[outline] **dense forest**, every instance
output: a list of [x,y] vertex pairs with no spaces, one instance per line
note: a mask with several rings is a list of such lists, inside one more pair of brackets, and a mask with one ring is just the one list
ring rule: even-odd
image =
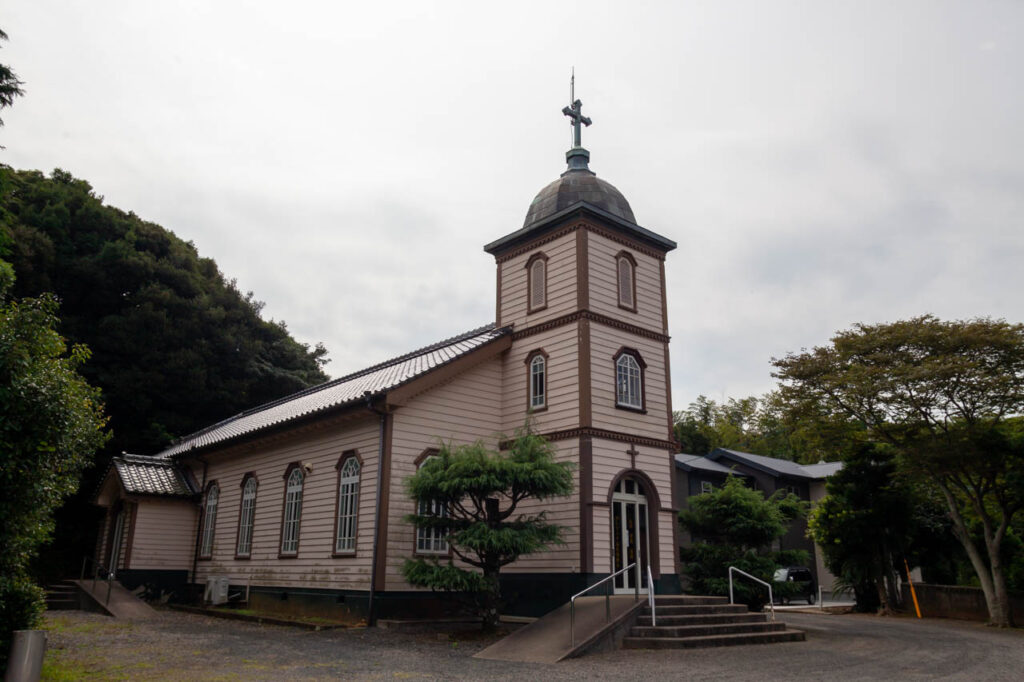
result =
[[[112,436],[84,480],[78,495],[59,516],[56,547],[63,547],[60,564],[90,552],[94,514],[85,514],[89,497],[112,455],[123,451],[151,455],[179,437],[253,406],[323,381],[326,349],[318,343],[314,349],[293,339],[282,322],[264,320],[260,315],[262,304],[223,275],[212,259],[200,257],[195,246],[158,225],[105,204],[86,182],[57,169],[49,177],[37,171],[19,171],[0,165],[0,257],[13,265],[16,278],[12,293],[14,298],[35,297],[51,291],[59,298],[60,333],[72,344],[86,344],[93,355],[79,370],[89,383],[101,389]],[[90,518],[89,527],[81,527],[83,516]]]

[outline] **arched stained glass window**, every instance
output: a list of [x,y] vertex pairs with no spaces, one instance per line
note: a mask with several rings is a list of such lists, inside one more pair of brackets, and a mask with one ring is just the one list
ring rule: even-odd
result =
[[297,554],[298,549],[304,478],[301,466],[295,466],[288,476],[286,484],[281,545],[281,554],[288,555]]
[[633,355],[628,353],[622,353],[616,361],[616,405],[643,410],[642,375],[641,366]]
[[219,498],[219,487],[215,482],[208,487],[204,509],[203,530],[201,539],[200,556],[205,557],[210,557],[212,553],[216,520]]
[[355,543],[357,526],[360,473],[361,467],[358,458],[353,455],[345,458],[339,470],[339,482],[337,507],[338,511],[335,553],[355,553]]
[[248,476],[243,486],[240,507],[238,537],[236,555],[240,557],[247,557],[251,554],[256,496],[258,483],[255,477]]

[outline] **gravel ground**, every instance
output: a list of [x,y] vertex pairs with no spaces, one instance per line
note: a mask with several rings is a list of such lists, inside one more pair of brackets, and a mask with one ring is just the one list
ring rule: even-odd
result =
[[788,679],[869,680],[904,678],[966,680],[1021,680],[1024,676],[1024,631],[999,631],[971,622],[847,615],[785,614],[786,623],[807,632],[807,642],[684,651],[615,651],[549,665],[480,660],[471,656],[490,643],[471,631],[450,633],[434,630],[415,632],[369,629],[309,631],[286,627],[264,626],[164,610],[156,620],[128,623],[85,612],[58,612],[47,615],[50,638],[44,679],[213,680],[441,679],[448,680],[494,679],[499,680],[667,679],[686,678],[742,680]]

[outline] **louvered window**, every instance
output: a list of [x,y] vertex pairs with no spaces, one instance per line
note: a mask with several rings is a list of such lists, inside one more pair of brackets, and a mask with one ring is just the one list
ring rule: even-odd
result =
[[544,408],[546,404],[546,361],[544,355],[538,354],[533,357],[530,363],[530,409]]
[[636,359],[630,354],[623,354],[616,361],[617,388],[616,393],[617,405],[639,409],[643,409],[642,398],[642,379],[640,366]]
[[618,285],[619,305],[625,308],[631,309],[635,308],[634,275],[634,266],[630,259],[623,255],[618,258]]
[[200,556],[207,557],[211,556],[212,552],[219,496],[219,488],[216,484],[212,484],[208,489],[204,511],[204,520],[200,551]]
[[296,554],[298,549],[299,534],[302,504],[303,486],[303,475],[301,467],[295,467],[287,478],[281,546],[281,554]]
[[[447,554],[449,550],[445,531],[435,528],[429,528],[417,527],[416,549],[417,553],[430,554]],[[417,514],[421,516],[430,516],[447,517],[447,509],[443,502],[430,500],[431,501],[419,501]],[[428,457],[420,464],[421,468],[427,462],[435,458]]]
[[547,302],[546,297],[547,293],[546,288],[546,266],[547,258],[543,253],[532,256],[527,265],[528,277],[528,308],[529,312],[540,310],[546,307]]
[[355,543],[357,523],[359,483],[360,479],[360,465],[358,460],[354,455],[344,461],[339,473],[338,509],[337,530],[335,548],[335,553],[347,553],[355,551]]
[[246,481],[243,487],[240,511],[238,537],[236,552],[237,556],[247,557],[251,554],[256,496],[257,490],[257,482],[255,478],[250,476]]

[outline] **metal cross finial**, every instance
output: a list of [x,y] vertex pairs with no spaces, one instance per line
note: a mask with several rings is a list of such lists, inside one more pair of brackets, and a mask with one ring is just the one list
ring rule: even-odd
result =
[[574,128],[573,137],[573,148],[581,148],[581,125],[590,126],[592,122],[590,118],[583,116],[581,112],[582,104],[580,100],[574,98],[574,71],[571,78],[570,97],[570,106],[564,107],[562,113],[571,118],[571,124]]

